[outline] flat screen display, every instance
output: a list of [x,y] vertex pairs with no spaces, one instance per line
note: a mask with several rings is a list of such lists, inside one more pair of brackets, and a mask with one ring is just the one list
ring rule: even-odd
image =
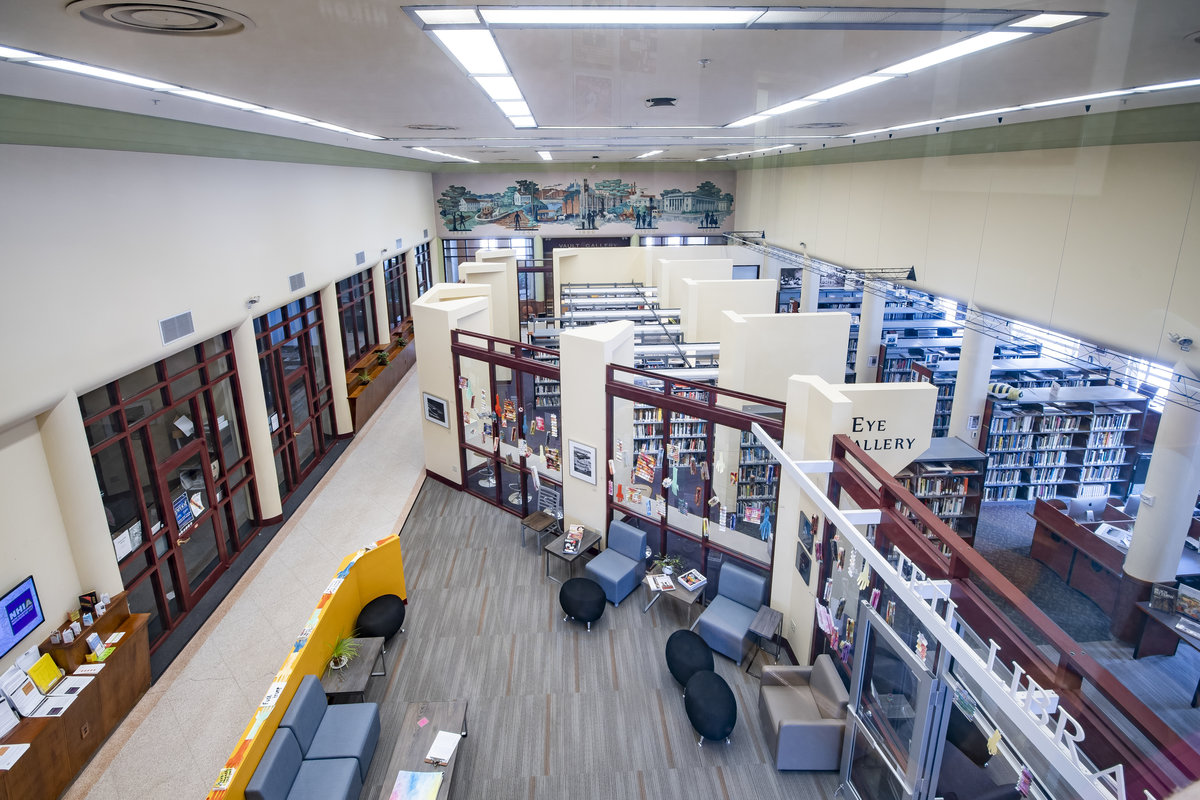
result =
[[29,576],[0,599],[0,658],[9,652],[44,621],[44,614],[37,593],[33,577]]

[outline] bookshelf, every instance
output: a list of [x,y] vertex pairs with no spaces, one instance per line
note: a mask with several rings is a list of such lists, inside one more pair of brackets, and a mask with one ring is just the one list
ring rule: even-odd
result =
[[1050,389],[1027,389],[1018,401],[989,399],[982,426],[989,460],[984,482],[984,501],[1025,501],[1058,497],[1127,496],[1137,455],[1136,451],[1149,400],[1143,395],[1112,385],[1065,387],[1052,397]]
[[743,431],[741,435],[737,498],[737,514],[740,519],[746,519],[746,509],[752,507],[759,509],[770,508],[772,520],[776,518],[776,504],[779,477],[777,464],[769,452],[757,441],[751,432]]
[[929,448],[896,476],[898,481],[970,545],[974,539],[983,492],[983,479],[987,464],[987,455],[956,437],[933,438]]

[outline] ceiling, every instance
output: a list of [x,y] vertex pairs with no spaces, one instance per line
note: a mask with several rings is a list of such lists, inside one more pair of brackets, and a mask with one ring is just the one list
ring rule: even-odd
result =
[[[810,149],[1100,112],[1200,101],[1200,86],[1075,102],[951,121],[946,117],[1109,91],[1200,78],[1200,3],[1192,0],[1049,0],[1005,4],[974,0],[943,5],[874,0],[874,15],[846,14],[826,29],[605,27],[541,28],[491,26],[495,40],[539,127],[517,129],[403,4],[384,0],[220,0],[246,27],[229,35],[163,35],[107,26],[85,19],[78,10],[99,0],[40,2],[0,0],[0,45],[80,62],[260,105],[383,137],[375,141],[166,93],[12,61],[0,61],[0,94],[38,98],[221,126],[438,162],[452,159],[411,149],[420,146],[483,163],[542,163],[537,151],[548,151],[555,162],[623,162],[657,149],[645,162],[685,162],[766,148]],[[737,129],[729,123],[974,36],[975,30],[914,30],[881,21],[881,29],[864,29],[863,19],[887,20],[887,11],[911,8],[1012,9],[1012,19],[1043,11],[1097,15]],[[135,9],[134,19],[178,21],[184,17]],[[646,107],[651,97],[676,97],[674,107]],[[937,122],[891,131],[881,129],[928,120]],[[858,8],[847,2],[826,2],[823,7]],[[434,0],[421,5],[472,8]],[[725,6],[691,2],[690,8]],[[600,1],[587,8],[619,5]]]

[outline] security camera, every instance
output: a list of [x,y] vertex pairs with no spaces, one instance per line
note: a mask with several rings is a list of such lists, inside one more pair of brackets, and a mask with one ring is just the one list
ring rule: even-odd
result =
[[1170,333],[1168,337],[1171,342],[1176,344],[1184,352],[1189,352],[1194,340],[1189,337],[1183,337],[1175,333]]
[[248,298],[246,302],[247,308],[250,308],[254,305],[260,302],[261,296],[253,296]]

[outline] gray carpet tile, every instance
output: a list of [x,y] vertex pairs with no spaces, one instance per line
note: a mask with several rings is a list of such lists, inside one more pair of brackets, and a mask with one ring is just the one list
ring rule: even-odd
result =
[[615,608],[610,604],[589,633],[580,623],[563,620],[558,601],[559,584],[544,580],[541,548],[519,546],[518,518],[435,482],[426,481],[401,532],[409,599],[405,630],[394,639],[387,655],[389,676],[373,680],[367,698],[381,703],[381,740],[361,797],[375,799],[394,781],[396,765],[386,764],[408,701],[467,699],[469,736],[460,747],[454,781],[454,798],[557,798],[571,796],[609,800],[658,800],[706,798],[831,798],[837,777],[826,773],[781,773],[773,769],[757,720],[757,679],[723,656],[715,655],[716,671],[729,682],[738,704],[738,721],[729,744],[708,741],[700,748],[685,713],[681,690],[667,671],[663,654],[666,638],[689,621],[684,605],[663,601],[644,614],[645,597],[641,589]]

